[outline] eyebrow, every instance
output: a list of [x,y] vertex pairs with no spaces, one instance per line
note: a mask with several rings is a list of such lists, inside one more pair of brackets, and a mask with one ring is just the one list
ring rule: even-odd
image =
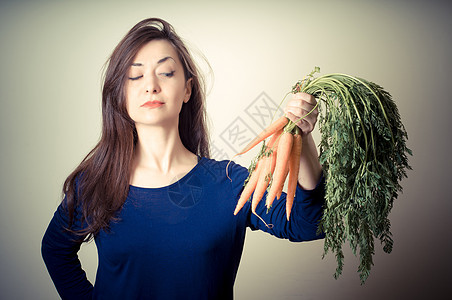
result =
[[159,64],[160,64],[168,60],[169,59],[173,59],[171,60],[176,61],[170,56],[166,56],[168,57],[165,57],[161,59],[156,63]]
[[[160,64],[168,60],[169,59],[173,59],[171,60],[175,61],[174,58],[170,57],[172,56],[168,56],[166,57],[165,57],[157,61],[157,64]],[[141,63],[132,63],[131,67],[132,66],[135,66],[140,67],[144,65]]]

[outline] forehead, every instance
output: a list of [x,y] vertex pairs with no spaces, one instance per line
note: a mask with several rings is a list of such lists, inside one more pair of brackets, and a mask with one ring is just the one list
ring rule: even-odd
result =
[[[180,64],[177,53],[171,43],[166,40],[153,40],[143,45],[137,53],[134,59],[134,62],[138,62],[145,63],[155,64],[163,58],[167,57],[171,57],[176,63]],[[172,61],[171,59],[167,61]]]

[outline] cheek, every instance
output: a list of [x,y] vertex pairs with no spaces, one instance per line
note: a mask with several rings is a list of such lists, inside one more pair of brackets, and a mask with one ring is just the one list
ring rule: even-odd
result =
[[125,89],[124,92],[126,103],[126,105],[127,107],[138,101],[139,94],[139,90],[137,86],[132,86],[129,84],[127,84]]

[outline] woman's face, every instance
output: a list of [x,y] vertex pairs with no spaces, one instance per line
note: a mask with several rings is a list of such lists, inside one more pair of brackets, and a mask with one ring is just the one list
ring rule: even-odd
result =
[[189,100],[191,92],[191,80],[186,81],[183,67],[173,46],[167,40],[154,40],[144,45],[138,52],[131,65],[128,72],[128,78],[126,84],[126,102],[128,114],[134,121],[136,126],[148,125],[157,126],[165,126],[177,124],[181,108],[183,103]]

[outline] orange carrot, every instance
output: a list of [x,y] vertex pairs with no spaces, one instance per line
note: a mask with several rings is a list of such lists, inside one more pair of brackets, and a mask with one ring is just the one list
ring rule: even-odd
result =
[[251,175],[249,180],[246,184],[242,192],[235,209],[234,214],[234,215],[238,215],[237,214],[245,204],[251,196],[255,189],[259,178],[260,172],[263,167],[264,164],[261,158],[257,163],[255,168]]
[[[259,172],[263,169],[264,161],[265,156],[263,156],[257,163],[255,168],[244,188],[239,199],[234,212],[234,216],[238,213],[255,190],[259,177]],[[271,153],[273,166],[271,168],[271,175],[274,169],[276,160],[275,159],[276,152],[277,146],[277,141],[282,132],[282,128],[274,134],[266,146],[265,151],[267,153]]]
[[279,187],[284,184],[285,178],[285,172],[289,159],[293,141],[293,135],[289,132],[284,132],[281,137],[278,144],[278,149],[276,159],[276,165],[273,176],[273,180],[271,185],[270,190],[267,195],[266,204],[268,210],[271,206],[277,193]]
[[259,143],[268,137],[284,127],[288,122],[289,120],[286,116],[282,116],[270,125],[265,129],[258,135],[247,145],[243,149],[242,151],[235,155],[241,155],[247,152]]
[[288,181],[288,185],[286,199],[286,214],[287,220],[288,222],[293,204],[295,193],[298,182],[298,178],[300,163],[300,159],[302,148],[302,140],[301,135],[297,133],[294,136],[293,144],[290,156],[289,169]]
[[[283,189],[285,181],[284,179],[281,183],[281,184],[276,190],[276,199],[279,200],[281,196]],[[287,163],[286,168],[284,172],[283,178],[286,179],[289,171],[289,163]]]
[[258,204],[261,200],[266,190],[271,177],[272,160],[270,156],[265,156],[262,158],[263,168],[259,176],[258,181],[253,195],[251,208],[253,213],[256,214],[255,210]]
[[[277,189],[276,195],[276,199],[279,200],[282,194],[282,193],[284,186],[285,181],[283,181],[279,187]],[[289,164],[288,162],[286,168],[284,172],[283,178],[287,178],[289,171]]]
[[[233,156],[233,157],[241,155],[247,152],[259,143],[271,135],[277,133],[275,132],[280,132],[277,136],[278,138],[281,134],[283,127],[288,124],[289,120],[286,116],[282,116],[265,129],[257,136],[241,151]],[[232,160],[230,160],[226,167],[226,176],[232,181],[231,177],[230,179],[228,172],[229,174],[228,167]],[[277,140],[276,138],[275,141]]]
[[257,192],[253,195],[252,211],[255,215],[255,210],[258,204],[261,200],[272,178],[275,168],[276,164],[276,160],[277,150],[279,139],[283,132],[283,130],[281,129],[274,133],[266,147],[263,158],[265,158],[265,163],[266,165],[265,170],[266,174],[260,175],[262,176],[259,180],[264,181],[261,185],[257,184],[259,185],[259,189],[256,187]]
[[266,151],[270,151],[271,150],[276,151],[276,149],[278,145],[279,139],[281,136],[283,132],[283,129],[279,129],[274,133],[266,146]]

